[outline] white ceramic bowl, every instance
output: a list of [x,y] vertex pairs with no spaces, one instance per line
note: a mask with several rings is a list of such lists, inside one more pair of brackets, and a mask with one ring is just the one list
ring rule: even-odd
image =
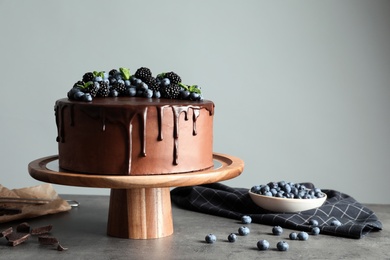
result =
[[249,190],[249,194],[254,203],[264,209],[269,210],[275,212],[283,212],[287,213],[303,211],[313,209],[321,206],[325,201],[327,197],[324,192],[324,197],[320,198],[312,199],[303,199],[283,198],[260,195]]

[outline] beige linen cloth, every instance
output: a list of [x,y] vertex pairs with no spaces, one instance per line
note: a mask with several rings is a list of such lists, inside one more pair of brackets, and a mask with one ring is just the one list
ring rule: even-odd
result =
[[6,203],[2,203],[0,199],[0,207],[16,208],[21,210],[21,213],[13,215],[4,215],[0,216],[0,223],[12,221],[22,219],[32,218],[49,214],[53,214],[70,210],[72,208],[67,201],[60,198],[56,191],[54,189],[51,184],[44,184],[36,186],[10,190],[0,184],[0,198],[16,198],[38,199],[49,200],[49,202],[44,204],[36,204]]

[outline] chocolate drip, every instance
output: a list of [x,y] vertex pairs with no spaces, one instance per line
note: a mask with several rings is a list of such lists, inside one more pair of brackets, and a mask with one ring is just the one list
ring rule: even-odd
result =
[[102,131],[105,131],[106,125],[105,109],[104,108],[100,108],[100,116],[102,127]]
[[[151,105],[144,105],[138,106],[133,109],[123,109],[115,107],[100,107],[97,110],[95,106],[89,106],[86,104],[80,108],[85,114],[92,118],[101,122],[101,127],[102,131],[106,131],[106,122],[118,123],[125,128],[126,136],[126,152],[128,157],[128,161],[126,167],[125,174],[131,175],[132,142],[133,122],[134,118],[138,118],[139,122],[139,128],[141,147],[140,156],[147,157],[146,140],[146,134],[148,106]],[[163,124],[164,110],[169,107],[172,109],[173,115],[173,121],[174,125],[173,130],[173,140],[174,144],[173,151],[173,164],[178,166],[179,160],[179,131],[180,115],[184,112],[184,120],[188,121],[188,113],[191,108],[192,112],[192,118],[193,124],[192,135],[197,135],[197,131],[196,122],[200,115],[200,109],[205,108],[211,117],[214,113],[214,103],[202,104],[202,106],[195,105],[182,105],[178,104],[174,105],[168,104],[154,104],[157,110],[158,130],[157,140],[161,142],[164,138],[163,133]],[[74,105],[72,104],[63,103],[56,101],[55,112],[58,135],[56,140],[59,142],[65,142],[64,123],[64,110],[69,106],[70,125],[74,127]]]
[[[179,118],[181,113],[184,113],[184,120],[188,121],[188,113],[189,109],[193,109],[193,118],[192,116],[193,122],[193,135],[197,135],[196,128],[196,121],[200,114],[200,107],[198,106],[172,106],[172,108],[174,119],[174,127],[173,132],[174,144],[173,159],[173,163],[174,165],[178,165],[178,160],[179,156],[178,152],[179,148],[179,131],[178,133],[179,125]],[[209,114],[210,112],[212,110],[209,110]]]
[[[56,141],[59,142],[63,143],[65,142],[64,127],[64,121],[63,112],[67,105],[58,105],[58,102],[55,107],[55,111],[57,128],[57,136]],[[71,122],[73,122],[72,120]]]
[[198,118],[200,114],[200,110],[198,109],[193,109],[193,134],[194,136],[197,135],[196,123],[197,119]]

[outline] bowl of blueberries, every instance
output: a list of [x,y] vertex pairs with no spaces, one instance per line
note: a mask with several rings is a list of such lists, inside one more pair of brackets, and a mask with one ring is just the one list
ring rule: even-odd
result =
[[275,212],[282,212],[287,213],[304,211],[320,207],[325,202],[327,195],[318,188],[309,188],[304,184],[281,181],[277,182],[270,182],[266,184],[256,185],[249,190],[249,195],[254,203],[264,209]]

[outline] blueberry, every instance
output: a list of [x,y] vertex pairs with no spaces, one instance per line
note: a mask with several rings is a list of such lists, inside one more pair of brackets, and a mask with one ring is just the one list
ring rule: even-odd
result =
[[287,242],[283,241],[279,241],[277,244],[277,249],[280,251],[287,251],[289,248],[289,244]]
[[148,89],[149,87],[146,83],[142,82],[142,83],[138,85],[138,89],[144,91]]
[[142,82],[142,80],[137,78],[136,77],[133,81],[133,85],[137,86],[138,87]]
[[275,197],[282,198],[284,197],[282,192],[280,191],[276,193]]
[[112,77],[109,78],[110,85],[112,85],[117,82],[116,78]]
[[181,92],[180,90],[180,95],[181,99],[188,99],[190,95],[190,92],[187,90],[182,90]]
[[129,87],[131,88],[127,88],[126,92],[126,96],[127,95],[131,97],[136,96],[137,92],[137,90],[133,87]]
[[153,96],[153,90],[149,89],[146,89],[144,92],[144,97],[148,98],[152,98]]
[[289,184],[285,184],[282,189],[285,193],[290,193],[291,191],[291,186]]
[[136,96],[141,97],[144,95],[144,91],[139,89],[138,89],[136,93]]
[[268,241],[266,240],[259,240],[257,243],[257,248],[262,251],[269,249],[269,245],[270,245]]
[[216,242],[216,236],[213,234],[209,234],[205,236],[205,240],[206,242],[211,244],[215,242]]
[[168,78],[164,78],[162,79],[160,84],[165,87],[170,85],[170,80]]
[[249,228],[245,226],[241,226],[238,230],[239,235],[245,236],[249,234],[250,233],[250,229]]
[[252,222],[252,218],[250,216],[246,215],[245,215],[241,217],[241,222],[244,224],[250,224]]
[[309,236],[308,233],[307,233],[303,231],[301,232],[299,232],[297,236],[299,240],[303,240],[302,241],[308,240]]
[[89,93],[85,93],[82,97],[82,100],[88,102],[92,102],[93,98],[92,97]]
[[201,99],[199,98],[201,97],[200,94],[193,92],[190,94],[190,100],[196,101]]
[[291,232],[289,235],[290,240],[297,240],[297,233],[295,232]]
[[312,228],[311,233],[312,235],[316,235],[320,234],[320,228],[316,226]]
[[96,76],[94,79],[94,81],[99,82],[103,80],[104,79],[100,76]]
[[260,186],[258,185],[256,185],[252,187],[251,190],[252,193],[259,193],[260,191]]
[[117,97],[119,94],[117,90],[113,89],[111,89],[109,93],[109,96],[112,97]]
[[278,236],[282,234],[283,232],[283,231],[282,227],[278,226],[274,226],[272,229],[272,233],[275,235],[279,235]]
[[76,92],[73,94],[73,99],[78,100],[82,100],[82,99],[85,94],[86,93],[84,93],[80,91]]
[[318,226],[319,225],[318,221],[314,219],[310,219],[309,221],[309,225],[314,226]]
[[265,193],[270,191],[270,187],[267,185],[265,185],[261,187],[260,191],[262,194],[266,194]]
[[74,87],[68,91],[67,95],[69,99],[73,99],[76,97],[74,97],[76,92],[82,92],[80,88],[76,87]]
[[276,182],[269,182],[267,185],[271,188],[275,188],[275,190],[278,186],[278,183]]
[[266,192],[262,195],[272,197],[273,195],[271,191],[268,191]]
[[153,92],[153,97],[157,98],[161,98],[161,94],[160,91],[156,90]]
[[131,84],[130,80],[125,80],[124,83],[125,81],[125,86],[128,87],[132,86],[131,85]]
[[237,238],[236,234],[232,233],[231,232],[228,236],[228,241],[231,242],[235,242]]
[[341,226],[342,225],[340,221],[338,220],[332,220],[330,224],[332,226]]

